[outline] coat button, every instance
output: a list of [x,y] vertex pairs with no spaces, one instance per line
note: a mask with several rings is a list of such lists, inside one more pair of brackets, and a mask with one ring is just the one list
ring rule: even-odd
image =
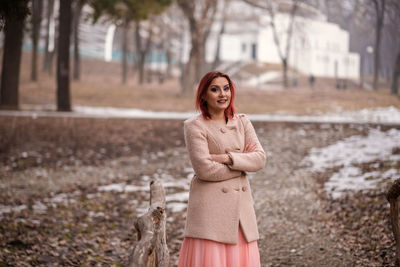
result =
[[229,192],[228,191],[228,189],[226,188],[222,188],[222,192],[225,193]]
[[242,191],[246,191],[247,189],[246,185],[245,187],[244,185],[242,188]]
[[220,130],[222,133],[226,133],[226,129],[222,128],[220,128]]

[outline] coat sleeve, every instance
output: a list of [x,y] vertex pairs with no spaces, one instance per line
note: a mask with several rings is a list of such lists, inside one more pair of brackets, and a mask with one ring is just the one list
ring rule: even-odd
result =
[[258,139],[255,131],[253,126],[250,121],[246,116],[242,115],[241,119],[244,127],[245,140],[245,144],[256,144],[256,151],[247,153],[241,152],[230,152],[228,153],[231,158],[233,163],[229,166],[232,170],[236,170],[253,172],[257,171],[261,169],[265,166],[266,159],[266,155]]
[[222,181],[241,176],[242,172],[240,171],[231,169],[227,165],[213,161],[211,160],[211,156],[209,151],[207,138],[205,129],[199,125],[199,121],[193,120],[191,121],[185,121],[184,126],[184,134],[186,146],[188,150],[190,159],[194,170],[198,178],[202,180],[209,181]]

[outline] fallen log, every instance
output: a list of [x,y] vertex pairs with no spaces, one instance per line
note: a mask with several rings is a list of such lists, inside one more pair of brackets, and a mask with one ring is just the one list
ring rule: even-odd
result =
[[138,218],[135,223],[135,228],[138,234],[138,238],[129,260],[128,267],[169,267],[169,252],[167,244],[166,227],[166,210],[165,212],[166,205],[164,189],[160,180],[157,179],[150,182],[150,207],[147,213]]
[[400,266],[400,234],[399,215],[398,198],[400,194],[400,179],[397,179],[391,186],[388,191],[386,195],[386,197],[390,204],[390,220],[396,244],[396,258],[395,262],[396,266]]

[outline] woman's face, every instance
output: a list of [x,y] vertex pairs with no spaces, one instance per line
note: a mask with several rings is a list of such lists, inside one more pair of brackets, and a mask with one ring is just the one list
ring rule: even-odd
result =
[[228,80],[224,77],[218,77],[214,79],[213,79],[208,88],[206,93],[204,97],[204,99],[207,103],[208,109],[210,113],[218,113],[225,110],[229,105],[231,100],[231,92]]

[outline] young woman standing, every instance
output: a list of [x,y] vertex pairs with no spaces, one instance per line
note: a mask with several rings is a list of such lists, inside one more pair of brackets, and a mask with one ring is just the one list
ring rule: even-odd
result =
[[266,158],[265,153],[248,118],[243,115],[236,114],[234,106],[235,88],[233,83],[228,75],[217,71],[213,71],[205,75],[200,82],[197,92],[196,107],[201,111],[200,115],[185,121],[184,126],[184,132],[186,145],[195,174],[191,182],[184,239],[179,256],[179,267],[260,267],[260,258],[257,243],[259,237],[250,186],[245,172],[254,172],[264,167]]

